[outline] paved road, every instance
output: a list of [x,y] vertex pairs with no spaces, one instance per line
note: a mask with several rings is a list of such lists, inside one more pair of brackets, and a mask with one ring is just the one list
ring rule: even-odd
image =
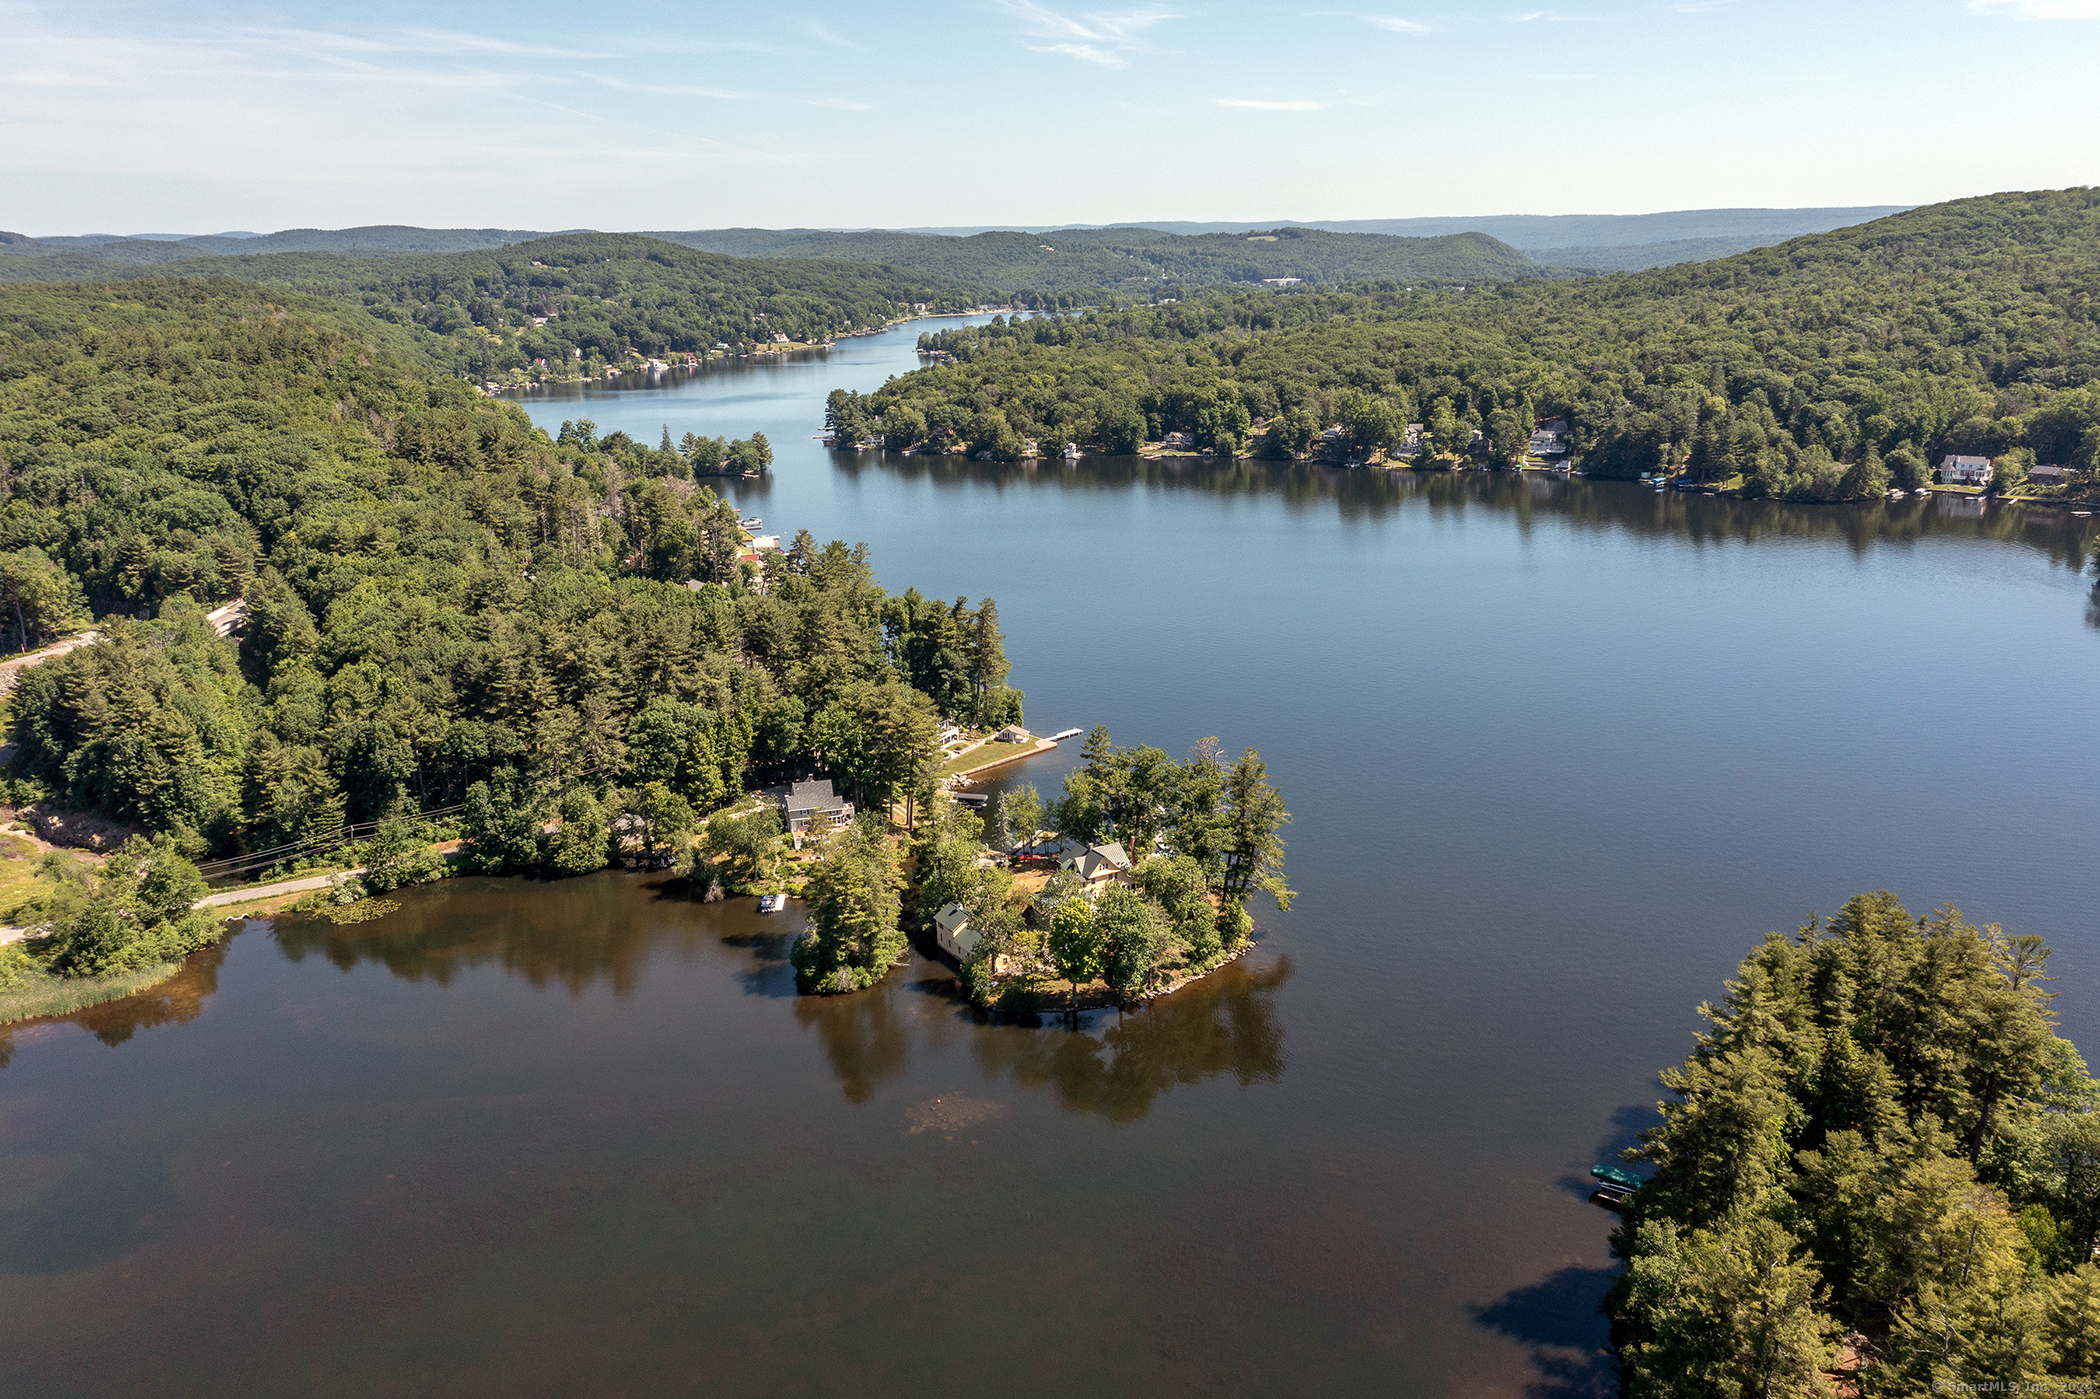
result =
[[340,879],[353,878],[366,872],[361,868],[338,875],[318,875],[299,878],[262,886],[229,890],[207,896],[197,902],[193,907],[204,908],[250,902],[283,894],[304,892],[326,888]]

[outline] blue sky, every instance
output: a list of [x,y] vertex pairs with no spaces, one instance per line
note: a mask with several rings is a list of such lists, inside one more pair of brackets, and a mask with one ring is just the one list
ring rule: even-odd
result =
[[1029,0],[935,0],[914,4],[539,3],[18,3],[0,3],[0,227],[34,234],[330,227],[372,222],[519,227],[893,226],[1161,219],[1348,218],[1926,202],[1966,194],[2100,182],[2100,0],[1559,0],[1558,8],[1435,0],[1348,9],[1206,0],[1087,10]]

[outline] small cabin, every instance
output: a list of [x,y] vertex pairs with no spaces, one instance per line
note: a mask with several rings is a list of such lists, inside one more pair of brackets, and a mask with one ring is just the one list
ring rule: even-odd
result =
[[934,920],[936,942],[941,949],[959,962],[965,961],[983,936],[972,924],[968,910],[959,904],[950,904],[936,914]]

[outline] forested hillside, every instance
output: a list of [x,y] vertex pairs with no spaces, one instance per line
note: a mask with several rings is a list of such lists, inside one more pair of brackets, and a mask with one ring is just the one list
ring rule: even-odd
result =
[[1331,295],[1235,293],[1104,314],[1053,317],[945,332],[925,344],[954,358],[834,406],[848,425],[884,433],[893,447],[921,441],[1010,455],[1025,437],[1124,451],[1174,429],[1220,451],[1292,457],[1323,427],[1340,423],[1355,451],[1395,447],[1408,421],[1428,425],[1432,450],[1504,465],[1519,459],[1536,420],[1568,418],[1576,460],[1594,475],[1627,476],[1661,468],[1716,482],[1741,475],[1750,492],[1806,499],[1852,499],[1923,481],[1928,463],[1947,451],[2002,456],[2008,481],[2029,461],[2100,468],[2100,190],[2081,189],[1955,201],[1713,262],[1569,282],[1515,281],[1463,291],[1384,287]]
[[[93,612],[106,638],[25,672],[11,700],[17,799],[37,792],[175,837],[189,852],[276,851],[327,838],[344,824],[467,805],[484,865],[507,863],[501,831],[532,833],[551,810],[581,832],[620,809],[653,823],[709,810],[759,779],[823,765],[876,801],[931,753],[937,712],[1015,712],[992,609],[885,596],[864,549],[804,540],[771,559],[761,595],[731,508],[694,480],[685,454],[577,429],[551,443],[517,408],[412,366],[348,332],[331,305],[223,281],[156,280],[95,287],[0,287],[0,576],[55,599],[35,631]],[[247,600],[246,633],[221,640],[202,610],[233,596]]]
[[952,237],[896,233],[736,229],[654,235],[671,241],[741,256],[846,258],[883,263],[995,289],[1031,306],[1053,307],[1092,304],[1111,294],[1151,301],[1196,289],[1291,277],[1327,285],[1370,278],[1443,285],[1548,275],[1534,260],[1479,232],[1429,238],[1406,238],[1286,227],[1245,233],[1181,236],[1144,228],[1070,229],[1041,234],[998,232]]
[[1631,1264],[1610,1299],[1626,1394],[1689,1399],[1763,1395],[1915,1396],[1987,1387],[2002,1393],[2074,1388],[2100,1366],[2100,1091],[2073,1047],[2055,1035],[2041,939],[1968,925],[1951,911],[1915,919],[1887,892],[1852,898],[1828,925],[1813,920],[1793,938],[1774,933],[1743,964],[1686,1064],[1663,1077],[1672,1098],[1634,1156],[1658,1167],[1629,1203],[1614,1250]]
[[395,345],[448,372],[484,377],[527,368],[536,360],[586,369],[628,357],[707,351],[719,342],[744,348],[777,332],[799,341],[820,341],[845,331],[881,326],[919,302],[949,308],[975,304],[981,293],[939,277],[861,263],[802,260],[764,262],[699,252],[638,235],[575,234],[484,250],[432,255],[368,257],[321,253],[281,253],[189,260],[168,266],[114,264],[76,255],[0,258],[0,280],[67,281],[90,277],[232,277],[325,298],[403,329]]

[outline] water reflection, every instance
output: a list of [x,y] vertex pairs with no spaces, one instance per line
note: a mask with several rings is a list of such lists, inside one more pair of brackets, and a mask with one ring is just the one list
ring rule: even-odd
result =
[[1273,996],[1293,971],[1285,955],[1259,972],[1237,963],[1142,1010],[1117,1017],[1100,1035],[1057,1028],[1001,1027],[977,1035],[971,1045],[977,1064],[990,1076],[1008,1075],[1024,1086],[1053,1088],[1063,1108],[1074,1113],[1092,1113],[1122,1124],[1142,1119],[1160,1094],[1227,1073],[1243,1086],[1279,1080],[1286,1062]]
[[1125,457],[1012,463],[978,463],[959,456],[925,456],[885,453],[833,454],[834,465],[849,478],[876,471],[904,480],[1086,491],[1126,491],[1141,487],[1227,495],[1271,496],[1295,503],[1336,502],[1345,518],[1378,518],[1412,505],[1443,513],[1482,509],[1528,518],[1543,515],[1650,536],[1682,537],[1698,542],[1843,539],[1857,553],[1878,542],[1905,542],[1929,538],[1986,539],[2023,544],[2073,569],[2082,569],[2094,553],[2094,522],[2060,510],[1941,495],[1836,505],[1741,499],[1653,489],[1636,483],[1564,478],[1546,473],[1366,471],[1251,460]]
[[[608,872],[559,881],[535,882],[477,877],[451,880],[398,895],[402,908],[373,921],[342,925],[319,919],[283,919],[275,923],[275,939],[285,956],[296,963],[317,954],[347,972],[361,963],[377,963],[404,980],[448,985],[464,971],[493,965],[522,978],[537,990],[557,984],[576,996],[601,980],[623,997],[635,990],[654,951],[666,943],[689,943],[697,929],[690,918],[654,916],[657,905],[679,906],[693,902],[683,886],[668,879],[644,883],[649,899],[622,897],[623,876]],[[722,915],[735,921],[737,910],[724,905]]]
[[[0,1069],[11,1061],[16,1032],[70,1022],[91,1033],[104,1044],[115,1047],[131,1039],[141,1029],[192,1022],[201,1014],[204,1001],[218,989],[218,972],[227,954],[224,941],[191,954],[173,977],[137,994],[49,1019],[0,1026]],[[256,926],[252,919],[243,926]]]
[[798,1026],[815,1031],[826,1058],[848,1101],[866,1103],[880,1083],[900,1076],[908,1066],[915,1021],[920,1018],[899,1005],[896,986],[887,982],[866,992],[836,997],[797,997],[792,1006]]

